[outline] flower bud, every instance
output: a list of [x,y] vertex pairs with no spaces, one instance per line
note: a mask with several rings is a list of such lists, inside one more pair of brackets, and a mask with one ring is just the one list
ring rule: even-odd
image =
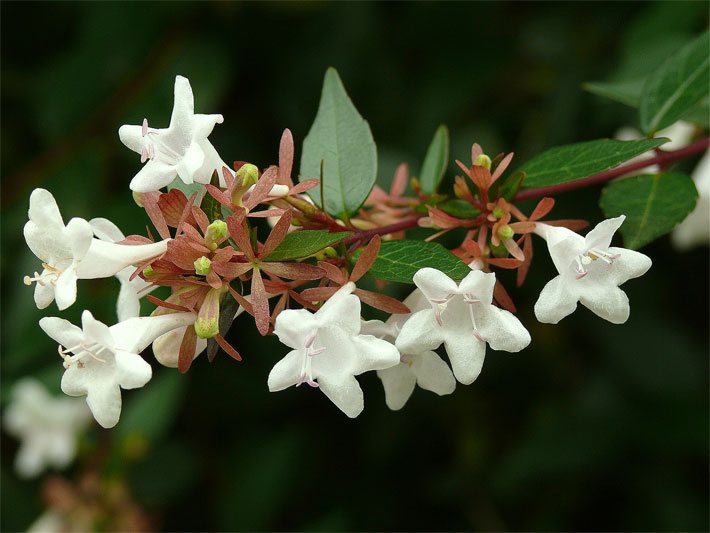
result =
[[198,337],[205,339],[211,338],[219,333],[219,321],[220,299],[223,292],[219,289],[212,288],[207,294],[199,310],[197,319],[194,324],[195,331]]
[[142,272],[144,277],[149,277],[155,275],[155,272],[152,266],[148,265],[148,266],[144,268]]
[[498,229],[498,235],[500,239],[504,241],[509,239],[513,237],[514,233],[514,231],[509,225],[505,225]]
[[338,257],[338,253],[337,252],[333,247],[329,246],[330,247],[327,247],[323,250],[325,257],[330,258],[334,258]]
[[485,154],[482,154],[477,157],[473,163],[474,165],[478,166],[482,166],[490,170],[492,162],[490,157]]
[[240,180],[243,187],[249,187],[256,184],[259,177],[259,173],[258,169],[254,164],[247,163],[242,165],[236,173],[236,178]]
[[497,219],[501,219],[505,213],[503,209],[500,207],[495,207],[492,211],[493,216]]
[[222,220],[216,220],[207,227],[205,234],[205,244],[210,250],[214,251],[218,246],[218,242],[225,238],[229,235],[227,224]]
[[211,261],[208,257],[202,256],[194,262],[195,272],[199,275],[205,276],[209,274],[211,270]]

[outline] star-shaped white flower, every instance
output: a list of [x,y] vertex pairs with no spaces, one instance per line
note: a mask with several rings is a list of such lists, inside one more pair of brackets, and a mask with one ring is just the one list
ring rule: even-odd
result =
[[[139,276],[131,277],[136,272],[136,267],[132,266],[128,266],[115,274],[121,285],[119,295],[117,301],[117,314],[119,322],[131,318],[138,317],[140,313],[140,298],[151,292],[156,287]],[[122,241],[126,238],[121,231],[114,223],[107,219],[103,218],[95,218],[89,221],[95,236],[100,240],[113,243]]]
[[63,391],[70,396],[87,396],[87,403],[94,417],[101,426],[107,428],[115,426],[119,420],[121,408],[121,389],[132,389],[142,387],[152,378],[152,367],[138,354],[159,336],[173,329],[193,324],[196,316],[191,313],[174,313],[153,317],[132,318],[109,327],[94,318],[88,310],[82,313],[82,329],[65,320],[55,317],[43,317],[38,324],[52,338],[59,343],[59,352],[64,360],[65,371],[61,385]]
[[[668,138],[669,142],[665,143],[662,147],[664,151],[671,151],[683,148],[690,143],[697,128],[691,123],[683,121],[678,121],[672,125],[656,133],[655,137],[660,138]],[[615,133],[614,137],[619,140],[627,141],[644,139],[646,137],[638,130],[631,127],[622,127]],[[657,155],[654,150],[650,150],[626,162],[628,163],[635,162],[653,158]],[[634,171],[633,174],[650,173],[659,173],[661,170],[658,165],[652,165],[642,169]]]
[[518,352],[530,343],[530,335],[516,317],[509,312],[492,305],[495,274],[473,270],[458,284],[439,270],[424,267],[414,275],[413,281],[431,304],[431,308],[416,312],[405,322],[397,338],[396,345],[401,353],[410,354],[435,349],[443,343],[450,360],[454,375],[458,381],[464,384],[471,384],[480,374],[485,356],[486,343],[496,350]]
[[363,392],[355,376],[367,371],[384,369],[399,364],[399,353],[393,345],[374,336],[361,334],[360,301],[352,292],[356,286],[350,281],[340,289],[314,314],[304,309],[282,311],[277,318],[274,331],[281,342],[293,350],[274,366],[268,378],[269,389],[273,392],[304,383],[321,389],[326,396],[350,418],[358,416],[364,407]]
[[35,272],[34,276],[25,276],[24,280],[27,285],[36,284],[34,296],[37,307],[41,309],[47,308],[56,297],[58,309],[64,310],[76,301],[78,279],[92,279],[112,276],[130,265],[140,263],[164,253],[167,248],[167,240],[145,245],[122,245],[95,239],[91,225],[84,219],[74,218],[65,226],[57,204],[51,193],[44,189],[35,189],[30,196],[29,221],[25,224],[23,233],[30,250],[42,261],[42,274]]
[[8,433],[20,439],[21,444],[15,459],[15,467],[19,475],[26,478],[34,477],[40,474],[46,467],[63,468],[69,465],[76,455],[78,433],[86,427],[92,416],[83,401],[67,398],[57,398],[49,394],[40,382],[32,378],[25,378],[13,385],[11,400],[4,413],[3,424]]
[[710,152],[708,150],[697,165],[691,176],[694,181],[699,194],[697,203],[694,209],[679,226],[675,228],[671,235],[671,241],[676,249],[683,251],[696,247],[710,244]]
[[209,183],[215,170],[223,181],[221,168],[229,168],[222,160],[211,143],[207,139],[216,124],[224,122],[221,114],[195,114],[193,93],[188,79],[178,75],[175,80],[174,93],[174,105],[169,127],[160,129],[150,128],[146,119],[142,125],[122,125],[119,130],[119,136],[124,145],[141,155],[141,161],[146,164],[130,183],[130,188],[137,192],[147,192],[156,191],[172,182],[177,175],[185,183]]
[[[400,363],[392,367],[377,371],[377,375],[381,379],[385,392],[385,400],[388,407],[393,410],[399,410],[404,406],[413,392],[416,385],[440,395],[451,394],[455,389],[456,381],[448,365],[435,352],[425,349],[414,352],[400,355]],[[361,332],[395,343],[402,327],[410,317],[412,313],[404,315],[393,315],[385,322],[377,320],[364,321]],[[418,311],[430,307],[422,292],[417,289],[403,301],[413,314]]]
[[613,235],[626,218],[622,216],[606,220],[600,223],[584,237],[566,228],[537,223],[535,232],[546,240],[551,258],[559,274],[545,285],[535,306],[535,313],[538,321],[555,324],[575,310],[579,302],[602,318],[616,324],[624,323],[629,318],[630,310],[628,298],[619,286],[628,280],[643,275],[650,267],[652,263],[650,258],[636,251],[610,246]]

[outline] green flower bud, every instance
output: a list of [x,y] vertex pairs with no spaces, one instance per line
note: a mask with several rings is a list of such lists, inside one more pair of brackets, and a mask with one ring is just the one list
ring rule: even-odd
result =
[[329,258],[334,258],[338,257],[338,253],[337,252],[334,248],[329,246],[330,247],[326,247],[323,251],[325,256]]
[[492,161],[490,157],[485,154],[481,154],[475,159],[474,164],[474,165],[479,166],[483,166],[490,170]]
[[215,336],[219,333],[219,323],[220,300],[222,293],[220,289],[213,288],[207,294],[199,310],[197,319],[194,324],[195,331],[198,337],[205,339],[211,338]]
[[495,207],[492,212],[493,216],[497,219],[498,219],[502,218],[504,214],[505,214],[503,209],[499,207]]
[[155,273],[154,268],[153,270],[152,266],[148,265],[147,267],[143,269],[143,272],[142,272],[145,277],[149,277],[154,275]]
[[505,225],[498,229],[498,236],[503,240],[507,240],[513,237],[514,233],[514,231],[509,225]]
[[245,163],[236,173],[236,178],[242,180],[242,185],[245,187],[249,187],[256,184],[259,177],[259,173],[258,168],[254,165],[249,163]]
[[205,234],[205,244],[210,250],[214,251],[218,247],[217,243],[229,235],[227,225],[223,220],[216,220],[207,227]]
[[204,256],[202,256],[194,262],[195,271],[198,275],[207,276],[211,270],[211,260]]

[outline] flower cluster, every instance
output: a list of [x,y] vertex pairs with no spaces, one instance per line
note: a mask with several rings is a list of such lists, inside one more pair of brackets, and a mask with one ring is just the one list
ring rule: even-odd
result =
[[[399,167],[389,194],[376,187],[356,214],[336,216],[304,194],[319,185],[321,176],[301,176],[297,185],[292,178],[295,141],[287,129],[279,145],[278,164],[262,169],[243,161],[227,166],[207,138],[223,116],[195,114],[192,90],[186,77],[176,77],[173,115],[166,129],[127,124],[119,129],[120,140],[139,155],[143,167],[129,183],[138,205],[145,210],[159,237],[123,234],[111,221],[73,218],[65,225],[52,193],[39,188],[32,193],[24,233],[28,246],[41,262],[42,270],[24,278],[27,285],[35,284],[36,306],[46,309],[54,299],[60,311],[76,302],[77,280],[117,276],[121,286],[117,305],[118,323],[108,326],[83,310],[81,328],[59,317],[42,318],[39,325],[56,343],[65,370],[60,387],[69,396],[84,396],[96,421],[107,429],[119,423],[122,390],[146,386],[152,375],[152,365],[139,354],[151,344],[157,362],[186,373],[199,353],[206,352],[210,362],[221,349],[238,362],[243,356],[225,337],[239,314],[250,314],[260,335],[275,335],[290,351],[274,365],[266,381],[271,392],[302,385],[318,389],[349,417],[357,417],[364,408],[363,392],[355,376],[374,370],[383,383],[387,405],[394,410],[403,408],[417,385],[439,395],[452,394],[457,382],[468,386],[480,376],[487,349],[518,353],[531,343],[530,333],[515,315],[515,304],[495,273],[495,268],[516,269],[518,285],[524,282],[532,260],[534,236],[544,239],[558,274],[543,288],[534,310],[538,321],[555,324],[574,311],[579,302],[603,319],[620,324],[629,318],[629,301],[619,285],[648,271],[652,260],[639,252],[611,246],[612,237],[624,221],[623,216],[603,221],[583,237],[574,231],[587,225],[583,220],[546,220],[555,202],[544,197],[528,216],[515,203],[515,175],[503,178],[514,154],[489,157],[474,143],[469,165],[456,161],[464,174],[454,179],[454,198],[424,192],[405,164]],[[403,262],[416,289],[402,302],[384,292],[384,247],[406,237],[406,231],[417,226],[436,230],[427,240],[458,230],[461,244],[449,252],[435,245],[446,261]],[[386,321],[362,320],[362,303],[391,315]],[[356,286],[367,272],[377,279],[376,292]],[[151,316],[138,317],[141,297],[157,305]],[[21,433],[23,414],[10,414],[13,431]],[[169,287],[170,295],[162,300],[149,293],[157,287]],[[181,184],[197,184],[200,191],[185,194]],[[40,460],[23,459],[30,471]],[[263,239],[264,219],[273,226]],[[64,462],[68,452],[49,461]],[[409,183],[414,194],[404,196]]]

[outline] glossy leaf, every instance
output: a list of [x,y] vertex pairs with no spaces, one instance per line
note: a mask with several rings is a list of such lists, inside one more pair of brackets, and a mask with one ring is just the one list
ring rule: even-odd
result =
[[427,194],[431,194],[435,193],[444,175],[448,163],[449,151],[449,133],[446,125],[440,125],[436,131],[427,151],[422,167],[419,179],[422,191]]
[[599,203],[607,217],[615,217],[623,214],[627,217],[620,229],[627,247],[637,249],[670,231],[692,211],[697,201],[698,193],[691,178],[681,173],[672,172],[661,174],[649,174],[636,176],[612,182],[604,189]]
[[325,76],[319,108],[314,122],[304,141],[299,180],[320,177],[321,161],[323,161],[323,179],[319,186],[310,190],[308,194],[316,203],[320,203],[322,186],[323,190],[324,209],[331,215],[342,218],[355,213],[368,196],[375,182],[377,171],[377,152],[369,125],[360,115],[348,96],[336,70],[329,67]]
[[369,274],[377,278],[385,280],[406,283],[412,283],[412,279],[415,273],[422,268],[427,267],[438,269],[453,279],[460,280],[470,272],[470,268],[458,258],[438,243],[412,240],[397,240],[382,243],[377,259],[369,270]]
[[672,124],[681,118],[704,98],[707,98],[710,81],[710,32],[705,32],[671,57],[647,79],[641,95],[640,112],[642,130],[648,133],[652,133]]
[[661,138],[659,139],[645,139],[633,141],[624,141],[608,139],[602,139],[556,147],[546,151],[531,160],[520,169],[526,173],[524,188],[532,188],[555,185],[581,179],[617,166],[635,157],[664,144],[669,139]]
[[288,234],[274,251],[266,257],[266,261],[283,261],[307,257],[323,249],[336,243],[349,236],[351,232],[346,232],[330,233],[324,230],[300,230]]

